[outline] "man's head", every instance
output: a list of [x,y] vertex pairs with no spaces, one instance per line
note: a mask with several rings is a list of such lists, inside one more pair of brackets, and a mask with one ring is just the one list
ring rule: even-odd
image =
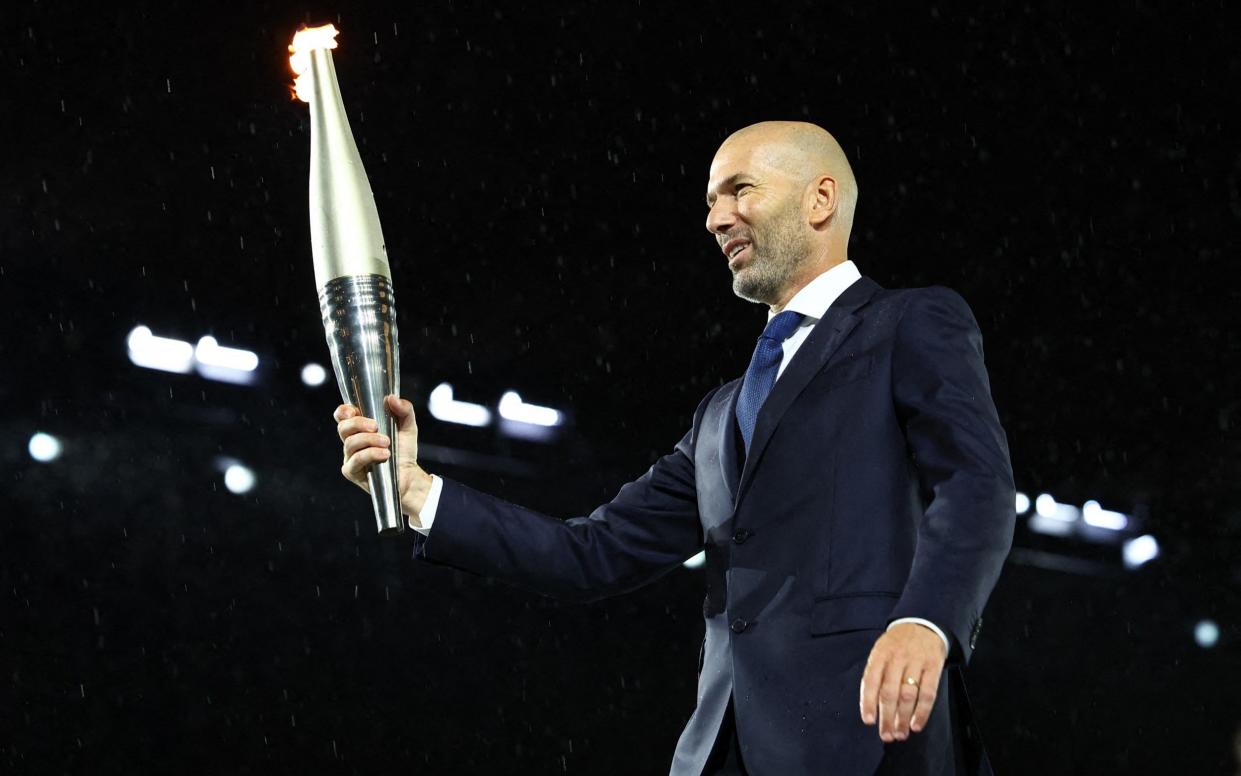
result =
[[822,272],[847,259],[847,245],[857,198],[857,187],[849,162],[836,140],[820,126],[802,122],[759,122],[738,131],[726,139],[717,152],[711,166],[707,191],[708,215],[706,225],[728,257],[736,295],[781,309],[802,286]]

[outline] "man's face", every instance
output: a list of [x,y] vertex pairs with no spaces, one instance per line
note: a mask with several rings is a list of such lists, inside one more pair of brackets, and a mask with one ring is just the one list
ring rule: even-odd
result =
[[804,187],[779,165],[779,147],[758,139],[731,138],[720,149],[712,163],[707,192],[708,216],[706,225],[725,253],[733,279],[733,292],[746,300],[769,304],[780,302],[811,254],[811,240],[803,202]]

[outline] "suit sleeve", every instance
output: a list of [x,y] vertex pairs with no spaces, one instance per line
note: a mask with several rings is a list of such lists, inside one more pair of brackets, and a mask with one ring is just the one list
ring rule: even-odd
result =
[[[562,521],[479,492],[445,478],[434,527],[428,536],[414,536],[416,557],[528,588],[549,596],[587,602],[635,589],[665,574],[701,549],[703,542],[697,504],[693,457],[695,432],[691,428],[670,453],[658,460],[642,477],[623,486],[615,497],[589,515]],[[695,416],[696,427],[706,399]]]
[[910,575],[891,618],[920,617],[934,622],[953,637],[956,655],[968,661],[981,619],[981,612],[995,584],[1011,545],[1015,519],[1015,492],[1007,442],[990,393],[979,328],[965,300],[949,289],[933,288],[916,293],[905,310],[895,335],[892,376],[894,401],[917,472],[926,509],[917,530],[917,544]]

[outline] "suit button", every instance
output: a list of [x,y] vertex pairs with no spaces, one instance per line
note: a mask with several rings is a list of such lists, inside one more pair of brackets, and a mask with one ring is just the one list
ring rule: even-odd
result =
[[744,618],[736,618],[730,625],[730,629],[735,633],[739,634],[743,632],[748,628],[749,624]]
[[741,529],[736,531],[733,537],[734,543],[739,545],[742,544],[752,536],[752,532],[747,529]]

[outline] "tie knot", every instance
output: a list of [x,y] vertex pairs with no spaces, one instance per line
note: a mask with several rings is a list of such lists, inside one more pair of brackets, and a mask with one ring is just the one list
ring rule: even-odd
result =
[[795,331],[803,318],[802,314],[791,311],[784,311],[774,316],[768,323],[762,335],[763,338],[771,339],[778,343],[782,343],[786,339]]

